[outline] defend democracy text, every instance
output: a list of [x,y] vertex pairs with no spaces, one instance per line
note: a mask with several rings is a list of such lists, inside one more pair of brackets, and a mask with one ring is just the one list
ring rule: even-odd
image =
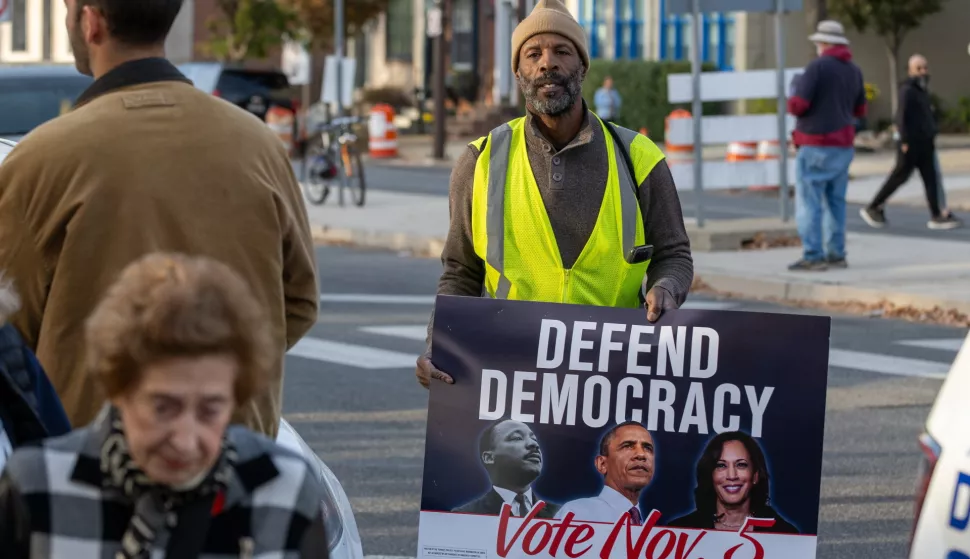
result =
[[[750,412],[752,437],[760,437],[764,415],[775,387],[738,386],[730,383],[718,384],[710,401],[705,397],[704,386],[717,372],[719,337],[717,331],[708,327],[662,326],[575,321],[570,327],[560,320],[543,319],[540,327],[536,364],[538,370],[561,369],[567,361],[566,342],[569,337],[568,374],[516,370],[511,373],[485,368],[482,372],[479,419],[492,420],[507,416],[519,422],[576,425],[577,414],[588,427],[599,428],[613,420],[618,423],[629,420],[643,422],[644,409],[628,406],[630,398],[646,399],[647,430],[686,433],[693,429],[700,434],[739,430],[742,413]],[[592,374],[581,381],[579,372],[608,373],[612,354],[626,352],[625,376],[614,385],[606,376]],[[694,380],[686,389],[662,378],[645,379],[641,377],[686,377]],[[523,403],[535,401],[539,397],[539,415],[523,412]],[[688,329],[691,339],[689,360],[687,353]],[[656,355],[652,365],[644,364]]]

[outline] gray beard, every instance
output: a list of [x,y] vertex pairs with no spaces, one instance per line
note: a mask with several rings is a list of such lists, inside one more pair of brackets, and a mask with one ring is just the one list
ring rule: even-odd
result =
[[540,96],[535,83],[538,79],[532,80],[517,76],[516,79],[529,107],[536,113],[556,117],[565,114],[575,103],[581,95],[584,70],[581,66],[580,69],[566,80],[564,94],[552,99],[545,99]]

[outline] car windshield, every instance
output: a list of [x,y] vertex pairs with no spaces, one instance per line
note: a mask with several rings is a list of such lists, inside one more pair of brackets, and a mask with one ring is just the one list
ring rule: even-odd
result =
[[79,95],[92,83],[90,78],[79,75],[75,77],[20,77],[9,79],[0,79],[0,135],[23,135],[47,121],[57,117],[70,109]]

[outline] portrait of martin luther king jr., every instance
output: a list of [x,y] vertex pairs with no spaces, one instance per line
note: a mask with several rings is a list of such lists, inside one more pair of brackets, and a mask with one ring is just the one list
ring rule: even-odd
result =
[[490,424],[479,436],[479,456],[492,484],[488,492],[476,499],[456,508],[451,512],[497,515],[501,514],[502,504],[509,503],[512,516],[524,518],[540,499],[547,504],[535,517],[540,518],[553,518],[560,507],[538,497],[532,488],[533,483],[541,473],[543,461],[542,452],[534,432],[525,424],[509,419],[501,419]]

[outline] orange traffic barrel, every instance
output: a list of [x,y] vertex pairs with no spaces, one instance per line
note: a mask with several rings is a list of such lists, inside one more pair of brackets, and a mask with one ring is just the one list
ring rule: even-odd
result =
[[[693,162],[694,145],[690,144],[676,144],[665,141],[665,153],[668,164],[685,163]],[[683,109],[678,109],[671,112],[665,119],[665,138],[669,137],[670,124],[671,120],[692,118],[691,112]]]
[[369,155],[374,158],[389,158],[398,156],[397,131],[394,122],[395,114],[393,108],[386,104],[377,104],[371,110],[368,129],[369,133]]

